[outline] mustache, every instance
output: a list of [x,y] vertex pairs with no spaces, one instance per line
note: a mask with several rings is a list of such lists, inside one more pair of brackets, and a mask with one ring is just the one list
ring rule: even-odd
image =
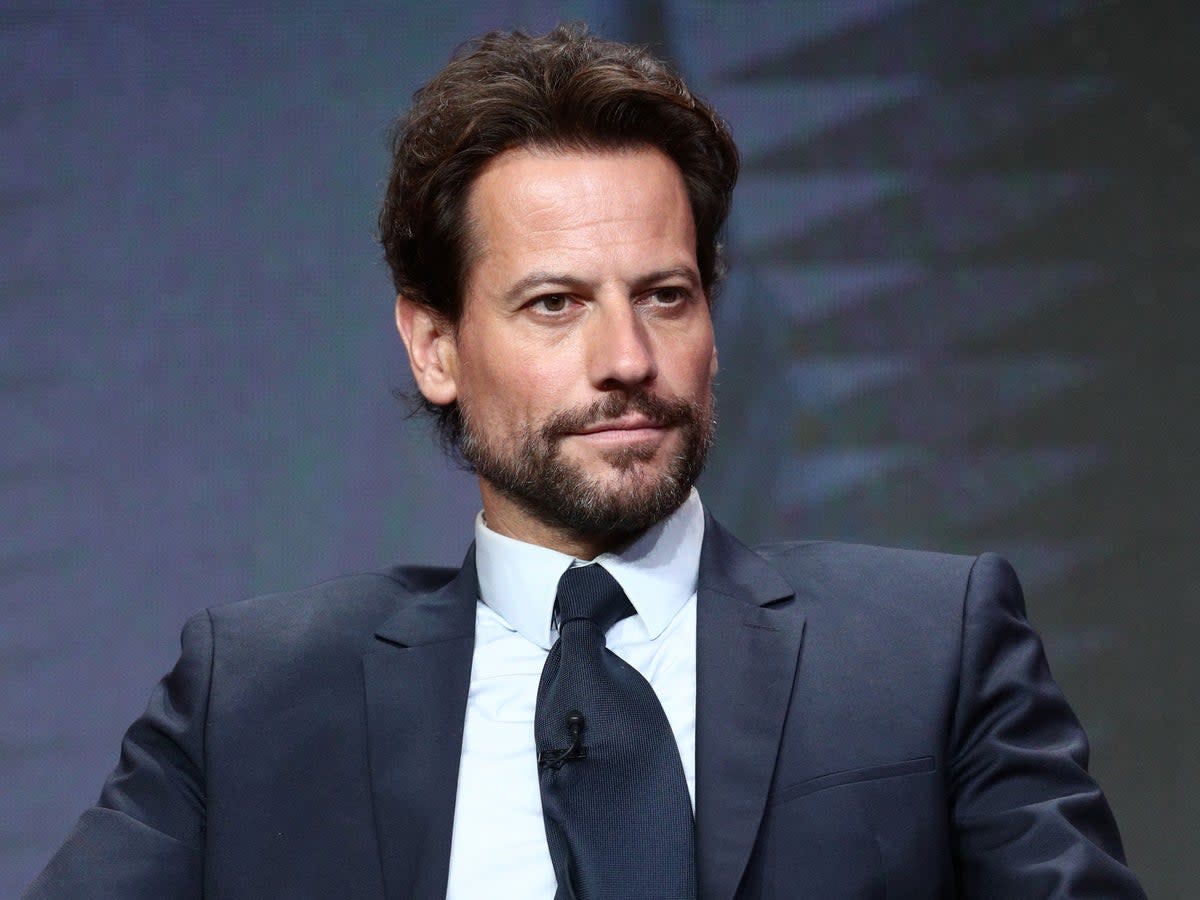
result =
[[564,411],[554,415],[544,423],[540,431],[542,438],[548,441],[556,440],[600,422],[617,418],[633,413],[644,415],[654,427],[673,427],[690,425],[697,421],[700,411],[698,405],[679,398],[666,398],[642,391],[635,393],[614,393],[597,401],[582,409]]

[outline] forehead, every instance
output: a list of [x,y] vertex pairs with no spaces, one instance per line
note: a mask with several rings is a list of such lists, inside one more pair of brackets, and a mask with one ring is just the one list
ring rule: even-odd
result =
[[695,265],[695,232],[683,177],[673,161],[657,149],[642,147],[609,151],[559,151],[525,148],[506,151],[488,164],[472,184],[467,207],[473,248],[469,287],[484,268],[494,278],[503,270],[559,261],[575,267],[604,269],[637,265],[650,256],[674,256],[669,265]]

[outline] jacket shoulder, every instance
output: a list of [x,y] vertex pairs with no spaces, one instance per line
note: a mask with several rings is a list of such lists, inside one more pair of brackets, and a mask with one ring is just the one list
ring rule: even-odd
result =
[[886,618],[897,615],[948,624],[959,621],[972,571],[980,557],[860,544],[825,541],[771,542],[755,547],[755,551],[777,569],[799,594],[806,597],[818,608],[833,606],[838,616],[870,612]]
[[375,571],[342,576],[292,591],[262,595],[208,609],[215,637],[225,643],[234,638],[239,644],[249,641],[265,640],[275,647],[290,648],[290,652],[314,648],[313,644],[336,645],[345,640],[360,644],[371,635],[376,627],[394,613],[416,599],[441,588],[458,573],[459,569],[447,567],[398,565]]
[[929,574],[952,572],[957,576],[966,576],[979,557],[923,550],[830,541],[778,541],[761,544],[753,548],[755,552],[781,569],[786,569],[790,566],[816,566],[831,574],[854,573],[855,577],[872,577],[898,573]]

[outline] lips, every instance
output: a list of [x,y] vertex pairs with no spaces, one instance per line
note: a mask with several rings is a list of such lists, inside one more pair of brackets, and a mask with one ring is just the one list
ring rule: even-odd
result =
[[651,430],[658,430],[664,428],[664,423],[641,416],[635,416],[609,421],[596,422],[573,433],[580,435],[587,435],[608,432],[617,432]]
[[542,439],[549,444],[566,438],[591,436],[595,440],[626,441],[650,438],[672,428],[687,427],[695,420],[696,412],[688,402],[678,398],[665,398],[644,392],[625,394],[615,392],[586,407],[561,412],[552,416],[541,428]]

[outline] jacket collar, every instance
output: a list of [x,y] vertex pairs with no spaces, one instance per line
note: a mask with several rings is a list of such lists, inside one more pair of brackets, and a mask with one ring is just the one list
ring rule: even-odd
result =
[[405,603],[376,629],[375,636],[383,641],[403,647],[411,647],[467,637],[473,638],[475,622],[475,603],[479,593],[475,562],[475,548],[472,543],[457,574],[443,586],[432,591],[413,593],[409,602]]
[[707,523],[699,577],[697,621],[696,839],[699,897],[733,898],[744,873],[766,805],[797,668],[805,619],[792,587],[765,558],[746,547],[710,516]]
[[369,770],[385,897],[444,896],[446,891],[460,757],[474,643],[475,606],[478,592],[473,546],[456,576],[444,586],[427,593],[410,593],[399,609],[377,628],[375,638],[363,656]]

